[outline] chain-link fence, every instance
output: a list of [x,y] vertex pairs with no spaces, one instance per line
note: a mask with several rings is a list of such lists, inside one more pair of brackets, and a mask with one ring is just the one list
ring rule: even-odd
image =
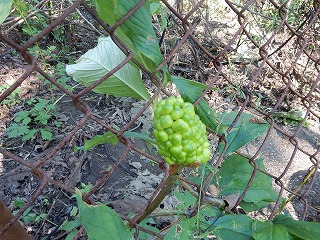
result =
[[[83,200],[91,204],[95,202],[106,202],[128,193],[124,189],[141,176],[158,179],[147,200],[136,199],[143,205],[135,208],[134,200],[126,205],[128,212],[137,212],[142,215],[145,208],[162,189],[169,170],[162,159],[144,142],[123,133],[130,131],[152,130],[148,124],[152,121],[150,107],[155,99],[169,95],[177,95],[177,89],[171,83],[164,88],[160,83],[161,69],[166,65],[171,74],[205,84],[201,97],[195,104],[204,98],[216,112],[237,111],[226,132],[230,132],[244,113],[250,113],[253,117],[249,121],[256,124],[269,124],[266,132],[236,152],[253,166],[252,179],[259,172],[271,177],[279,196],[276,202],[256,215],[271,219],[280,208],[284,197],[288,200],[285,210],[299,219],[319,222],[319,179],[317,175],[319,164],[320,137],[319,46],[320,40],[319,1],[215,1],[163,1],[152,16],[153,25],[164,59],[152,72],[139,63],[128,45],[115,35],[118,28],[147,1],[141,1],[111,26],[104,23],[98,16],[93,6],[80,1],[42,1],[30,8],[22,17],[10,17],[1,25],[1,82],[2,86],[0,98],[1,110],[1,144],[0,151],[1,197],[7,205],[19,197],[25,200],[24,204],[10,221],[1,231],[1,235],[15,222],[35,206],[48,214],[33,233],[36,239],[46,235],[58,239],[65,237],[58,230],[74,202],[70,198],[81,181],[92,186],[83,196]],[[62,83],[57,62],[69,63],[94,46],[99,35],[109,35],[122,51],[126,54],[126,58],[98,81],[87,87],[78,84],[68,77],[68,86]],[[54,137],[49,141],[43,137],[47,132],[39,130],[27,143],[19,138],[8,138],[8,128],[16,119],[14,114],[40,102],[36,95],[56,103],[58,114],[53,117],[62,122],[62,126],[49,121]],[[148,101],[138,101],[94,94],[90,91],[132,60],[139,67],[151,97]],[[93,137],[107,131],[115,134],[120,142],[116,147],[106,144],[97,146],[95,151],[74,151],[75,146],[80,146]],[[188,181],[186,172],[180,181],[188,191],[215,195],[210,183],[213,173],[203,176],[203,185]],[[211,130],[212,155],[211,166],[218,169],[223,161],[225,151],[218,153],[218,144],[226,141],[225,134],[216,134]],[[250,183],[242,193],[223,199],[234,211],[245,197],[249,188]],[[113,202],[113,206],[122,218],[130,222],[137,230],[151,232],[138,226],[132,218],[127,217],[127,212]],[[259,168],[256,162],[260,157],[264,157],[265,169]],[[74,239],[79,239],[85,229],[81,228]],[[39,18],[46,18],[46,24],[39,24]],[[51,200],[48,207],[43,204],[44,199]],[[151,233],[161,238],[160,233]],[[23,90],[14,95],[18,88]],[[30,99],[36,102],[28,104]],[[37,30],[32,26],[37,23]]]

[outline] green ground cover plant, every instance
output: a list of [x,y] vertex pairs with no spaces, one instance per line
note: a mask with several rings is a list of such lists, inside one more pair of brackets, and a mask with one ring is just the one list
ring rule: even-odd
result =
[[32,98],[25,102],[28,109],[21,111],[17,112],[14,116],[14,122],[10,124],[6,130],[9,138],[22,137],[22,141],[26,141],[35,138],[36,134],[40,134],[42,140],[52,140],[52,132],[50,128],[46,127],[50,121],[57,127],[60,127],[62,123],[56,119],[56,105],[52,103],[48,100],[40,98]]

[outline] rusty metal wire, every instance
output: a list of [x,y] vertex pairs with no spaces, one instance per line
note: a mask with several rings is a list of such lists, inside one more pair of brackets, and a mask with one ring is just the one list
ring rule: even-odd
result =
[[[13,151],[0,146],[0,154],[26,168],[40,180],[26,204],[6,227],[0,230],[0,235],[32,205],[41,194],[45,188],[51,185],[62,190],[66,193],[74,194],[74,186],[70,186],[61,180],[53,179],[50,172],[45,167],[51,159],[68,146],[89,121],[93,121],[104,130],[116,134],[120,142],[126,146],[110,170],[103,175],[82,199],[93,204],[92,196],[114,175],[121,163],[127,161],[132,151],[158,163],[167,177],[168,171],[162,160],[142,150],[131,140],[123,136],[124,131],[130,130],[155,99],[161,94],[170,94],[168,89],[163,89],[156,75],[164,65],[168,64],[171,71],[180,70],[176,63],[184,61],[192,68],[188,77],[205,83],[207,87],[195,104],[210,94],[213,87],[223,92],[230,88],[234,98],[228,100],[229,106],[236,107],[238,114],[228,131],[232,129],[243,112],[251,112],[269,122],[270,127],[253,152],[249,154],[242,150],[237,153],[247,158],[254,169],[246,190],[237,200],[236,207],[243,200],[254,176],[259,171],[273,178],[280,196],[267,217],[272,218],[277,212],[284,194],[297,196],[303,206],[298,214],[301,219],[305,219],[310,212],[320,212],[313,204],[309,204],[308,195],[316,182],[319,165],[320,138],[319,133],[320,113],[320,72],[319,68],[320,58],[319,46],[320,40],[318,33],[320,29],[320,2],[316,0],[309,6],[304,6],[305,12],[303,16],[299,15],[295,21],[289,20],[292,15],[289,0],[281,4],[273,0],[261,1],[225,1],[222,10],[231,15],[233,20],[237,19],[238,24],[233,26],[231,32],[218,33],[209,40],[199,34],[197,17],[204,23],[204,28],[214,33],[216,29],[205,11],[209,9],[209,17],[213,15],[216,22],[222,12],[212,13],[209,8],[211,1],[169,1],[161,0],[172,23],[165,31],[176,40],[175,44],[171,45],[167,43],[163,62],[153,72],[149,72],[134,59],[133,53],[128,46],[115,36],[116,29],[138,9],[147,0],[142,0],[122,18],[112,26],[107,26],[83,0],[78,0],[68,6],[46,27],[37,34],[23,43],[17,43],[6,30],[13,20],[5,22],[0,30],[0,39],[4,47],[17,51],[28,66],[0,96],[0,103],[7,99],[11,93],[25,82],[32,73],[36,72],[51,83],[74,104],[81,117],[69,132],[61,131],[62,138],[43,156],[32,159],[23,159],[19,153],[19,148]],[[44,67],[44,60],[30,53],[30,48],[48,36],[52,30],[64,24],[66,19],[77,9],[88,16],[107,33],[126,55],[126,59],[97,82],[77,92],[66,89],[55,77],[48,73]],[[146,102],[141,110],[119,129],[114,128],[113,123],[105,120],[93,113],[93,109],[85,96],[95,87],[104,81],[130,61],[134,61],[141,70],[152,82],[155,88],[150,100]],[[285,163],[285,167],[280,169],[277,173],[267,170],[259,169],[255,161],[260,155],[264,155],[266,146],[272,141],[275,133],[291,153],[286,155],[287,159],[276,159]],[[302,192],[288,186],[288,173],[291,177],[298,152],[306,156],[308,169],[304,176],[315,168],[306,188]],[[296,128],[286,128],[276,122],[280,119],[274,115],[293,102],[303,112],[302,119]],[[319,141],[315,145],[305,148],[300,136],[304,133],[305,125],[308,119],[312,119],[319,132],[306,131]],[[257,99],[264,92],[259,90],[262,85],[269,86],[270,92],[263,95],[264,99],[273,98],[272,103],[257,105]],[[251,46],[244,51],[255,51],[257,55],[247,58],[235,53],[245,44]],[[205,192],[213,175],[209,174],[205,179],[202,189],[194,183],[197,190]],[[262,28],[273,20],[274,24],[272,31],[258,32],[254,28]],[[224,157],[222,153],[213,162],[213,167],[219,167]],[[162,181],[154,192],[153,197],[162,189]],[[192,54],[180,56],[185,49],[189,49]],[[194,184],[182,178],[186,186]],[[220,142],[225,141],[224,136],[216,137]],[[267,4],[270,9],[268,12],[263,12]],[[76,237],[81,237],[83,229],[81,229]],[[303,7],[304,1],[299,1],[300,7]],[[240,73],[246,76],[242,82]],[[225,26],[235,23],[225,22]],[[136,230],[151,232],[141,228]],[[131,222],[132,226],[136,226],[135,222]],[[123,219],[131,220],[122,215]]]

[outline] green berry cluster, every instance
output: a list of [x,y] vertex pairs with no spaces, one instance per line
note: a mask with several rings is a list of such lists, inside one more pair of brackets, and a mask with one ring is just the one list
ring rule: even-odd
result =
[[172,96],[164,100],[161,100],[156,106],[154,113],[154,122],[153,120],[154,130],[153,135],[156,140],[159,154],[164,157],[166,162],[171,165],[175,163],[186,166],[197,166],[208,161],[210,156],[209,144],[206,133],[206,127],[197,114],[195,114],[194,107],[191,103],[185,101],[180,97],[174,97]]

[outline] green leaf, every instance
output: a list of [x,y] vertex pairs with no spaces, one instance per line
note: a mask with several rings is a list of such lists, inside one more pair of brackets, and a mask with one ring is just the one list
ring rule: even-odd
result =
[[[206,87],[205,85],[197,82],[178,77],[174,76],[171,76],[171,81],[173,81],[178,89],[182,98],[186,101],[192,103],[194,103],[200,96]],[[217,120],[217,115],[216,113],[203,98],[195,108],[196,113],[198,114],[203,123],[214,131],[220,134],[224,133],[226,129],[226,127],[221,124],[222,123]]]
[[40,129],[40,133],[43,140],[52,140],[52,133],[50,131],[42,129],[41,131]]
[[[101,37],[98,41],[98,45],[93,49],[90,50],[80,57],[76,62],[76,64],[68,65],[66,67],[66,73],[74,78],[74,80],[88,86],[97,81],[111,70],[121,63],[126,57],[124,53],[120,50],[110,37]],[[129,97],[147,100],[150,98],[142,80],[139,70],[133,67],[129,64],[127,64],[105,81],[94,88],[93,91],[104,94],[107,94],[119,97]]]
[[25,203],[22,199],[18,198],[14,200],[13,203],[14,206],[20,208],[21,209],[24,205],[25,207]]
[[147,133],[140,133],[127,131],[125,132],[124,132],[123,136],[127,138],[138,138],[144,140],[149,143],[155,145],[156,145],[156,141],[152,138],[147,135]]
[[129,230],[124,224],[123,221],[115,211],[105,205],[89,205],[82,201],[80,190],[76,189],[76,197],[79,209],[79,220],[82,225],[85,229],[90,240],[103,240],[108,239],[112,240],[125,239],[133,239],[133,234]]
[[252,232],[251,227],[253,220],[249,216],[243,215],[226,215],[214,220],[213,226],[215,227],[213,232],[216,236],[217,234],[218,239],[229,240],[249,240],[253,239],[252,236]]
[[[22,132],[21,133],[20,135],[23,135],[22,139],[22,141],[26,141],[32,139],[37,132],[37,130],[35,129],[28,130],[30,129],[28,129],[27,133],[25,130],[23,133],[25,134],[22,134]],[[23,127],[27,127],[25,126],[24,126],[19,130],[22,131],[23,128]]]
[[187,240],[188,239],[194,239],[195,224],[197,220],[194,216],[193,218],[184,218],[179,222],[171,227],[168,233],[165,235],[164,240],[179,239]]
[[23,119],[21,123],[24,125],[27,125],[33,120],[29,117],[27,117]]
[[28,111],[19,111],[21,112],[17,112],[14,116],[14,118],[15,122],[19,122],[28,117],[29,117],[30,112]]
[[47,125],[48,121],[51,117],[51,116],[46,113],[42,111],[40,112],[38,112],[38,114],[36,118],[35,117],[35,121],[36,121],[42,124],[43,125]]
[[151,14],[153,14],[157,12],[161,7],[161,4],[158,2],[152,2],[150,5],[150,10]]
[[13,3],[14,3],[14,7],[19,13],[22,17],[26,17],[27,16],[30,4],[25,3],[25,1],[18,0],[14,0]]
[[217,207],[216,207],[213,205],[208,205],[205,207],[201,207],[200,212],[200,217],[201,215],[204,219],[203,221],[207,222],[209,218],[210,219],[213,218],[217,219],[218,215],[220,217],[224,215],[224,211]]
[[[118,38],[127,45],[134,54],[134,58],[148,70],[151,72],[163,61],[163,58],[158,45],[157,39],[154,33],[151,19],[150,6],[147,0],[134,14],[116,29],[115,33]],[[97,13],[101,19],[111,26],[113,25],[139,2],[138,0],[97,0],[96,5]],[[164,66],[163,70],[168,76],[168,70]],[[136,67],[132,62],[131,64]]]
[[95,136],[91,139],[86,141],[84,145],[80,147],[75,146],[74,151],[76,152],[80,151],[78,150],[88,151],[95,147],[96,146],[102,144],[109,143],[113,145],[116,145],[118,141],[118,139],[116,135],[114,133],[110,132],[106,132],[102,135],[97,135]]
[[[163,60],[162,54],[161,54],[157,38],[153,30],[153,25],[152,25],[150,8],[149,1],[146,1],[132,16],[121,25],[121,28],[124,32],[131,40],[134,45],[137,49],[140,52],[149,59],[151,59],[158,66]],[[116,20],[119,20],[141,1],[137,0],[114,0],[115,14]]]
[[73,238],[77,235],[78,231],[76,228],[75,230],[71,231],[67,236],[65,239],[66,240],[70,240],[75,239]]
[[17,125],[18,133],[19,131],[19,136],[21,136],[29,133],[30,131],[29,126],[23,125],[19,126],[21,125]]
[[252,211],[261,209],[267,206],[270,202],[274,202],[276,200],[267,200],[263,200],[256,202],[247,202],[243,200],[240,205],[245,211],[250,212]]
[[79,226],[80,224],[79,220],[77,217],[75,220],[71,221],[65,220],[61,226],[60,225],[59,229],[67,231],[71,230]]
[[214,221],[226,214],[220,208],[213,206],[215,205],[205,205],[205,207],[203,206],[201,206],[200,211],[197,215],[197,218],[199,218],[200,226],[200,227],[203,231],[197,236],[199,240],[200,239],[207,239],[209,238],[205,238],[209,235],[212,235],[212,228]]
[[18,136],[19,136],[19,127],[21,126],[17,125],[19,124],[13,123],[6,129],[6,132],[9,138],[14,138]]
[[38,110],[38,111],[44,108],[47,103],[48,102],[40,101],[39,102],[35,104],[33,108],[36,110]]
[[287,229],[284,225],[279,224],[275,224],[271,221],[269,220],[265,221],[261,221],[255,220],[252,225],[252,235],[254,239],[259,240],[289,240],[289,237]]
[[[249,142],[253,140],[264,132],[269,128],[269,124],[265,121],[261,120],[261,123],[250,122],[250,120],[254,118],[254,116],[250,114],[243,112],[237,122],[234,126],[231,131],[226,137],[228,143],[228,147],[225,153],[227,155],[239,149],[243,146]],[[238,113],[239,112],[233,111],[235,112],[225,113],[219,116],[221,122],[229,127],[233,121]],[[221,143],[219,147],[220,154],[223,149],[225,144]]]
[[11,8],[12,4],[12,0],[0,0],[0,24],[2,24],[10,13]]
[[180,204],[176,207],[180,209],[185,209],[189,208],[189,207],[194,205],[197,201],[197,200],[192,194],[187,191],[180,192],[178,188],[176,188],[176,190],[174,192],[175,197],[179,200]]
[[[248,159],[236,154],[234,154],[229,157],[222,163],[221,168],[219,172],[220,176],[219,181],[219,186],[221,190],[218,195],[226,195],[237,194],[241,195],[245,189],[253,172],[253,167],[249,163]],[[240,206],[246,211],[251,211],[259,209],[268,205],[268,203],[276,201],[278,196],[277,192],[272,189],[272,178],[266,175],[259,171],[257,172],[250,187],[243,200],[244,201],[250,204],[244,204]],[[265,170],[263,163],[263,159],[260,158],[255,161],[258,166],[261,170]]]
[[[147,218],[145,219],[139,223],[139,226],[149,230],[153,232],[160,233],[159,229],[158,229],[155,227],[150,226],[149,222],[152,221],[152,218]],[[153,235],[150,234],[143,231],[139,231],[139,240],[146,240],[150,239]]]
[[[306,240],[318,240],[320,236],[320,223],[318,222],[309,222],[296,220],[292,219],[289,215],[277,215],[272,221],[276,224],[281,224],[285,226],[290,234],[294,235],[294,237],[297,237]],[[297,238],[292,238],[295,239]]]

